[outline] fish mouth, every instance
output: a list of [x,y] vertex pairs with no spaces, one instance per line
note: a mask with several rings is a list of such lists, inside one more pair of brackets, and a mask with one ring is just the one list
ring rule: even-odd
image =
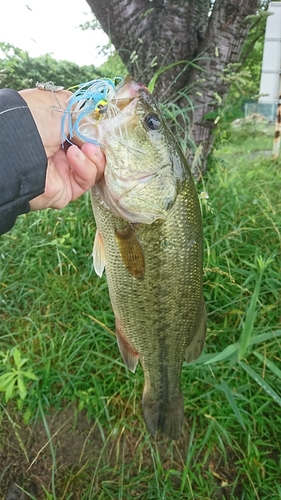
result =
[[[67,141],[71,144],[82,146],[84,142],[89,142],[104,147],[102,140],[105,132],[107,132],[109,128],[107,120],[114,126],[114,118],[121,113],[131,102],[138,99],[142,89],[145,95],[149,95],[148,89],[142,84],[134,81],[130,75],[128,75],[116,85],[115,83],[119,78],[112,80],[108,78],[93,80],[80,85],[78,89],[69,100],[67,107],[62,118],[62,142]],[[68,136],[65,135],[64,128],[65,120],[69,120],[69,132]],[[103,126],[98,128],[98,126],[102,120]]]
[[126,139],[127,131],[126,127],[128,123],[132,118],[134,114],[137,102],[137,98],[131,97],[130,99],[126,97],[120,99],[116,97],[108,106],[106,112],[102,115],[102,119],[98,122],[89,116],[87,118],[79,127],[79,132],[84,139],[84,141],[88,140],[93,142],[103,148],[106,148],[108,134],[114,137],[117,142],[123,142],[128,148],[129,146]]
[[132,99],[136,98],[139,94],[139,90],[144,90],[148,91],[146,87],[142,84],[134,81],[132,77],[128,74],[117,86],[115,90],[116,91],[116,95],[118,99]]

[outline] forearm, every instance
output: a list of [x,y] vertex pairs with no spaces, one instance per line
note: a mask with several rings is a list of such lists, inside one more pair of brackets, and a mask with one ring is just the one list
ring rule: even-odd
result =
[[9,230],[13,225],[18,215],[26,213],[30,210],[29,201],[43,193],[44,191],[47,163],[47,159],[41,139],[35,123],[27,105],[23,98],[15,91],[8,89],[0,90],[0,234]]

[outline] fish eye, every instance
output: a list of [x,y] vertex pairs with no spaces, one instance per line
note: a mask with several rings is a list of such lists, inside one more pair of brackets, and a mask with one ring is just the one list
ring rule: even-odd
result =
[[149,130],[159,130],[161,127],[161,123],[159,117],[155,114],[149,114],[145,117],[144,122],[146,126]]

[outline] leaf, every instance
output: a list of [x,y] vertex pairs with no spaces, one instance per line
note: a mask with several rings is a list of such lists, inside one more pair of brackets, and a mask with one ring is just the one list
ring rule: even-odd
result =
[[240,340],[240,344],[238,354],[238,360],[241,360],[244,356],[249,346],[250,341],[252,334],[257,311],[257,304],[263,273],[261,269],[258,277],[251,299],[249,307],[247,311],[246,317],[243,329],[241,335]]
[[32,412],[30,408],[28,407],[24,413],[23,420],[25,425],[26,423],[26,426],[29,422],[32,415]]
[[242,415],[234,398],[232,390],[229,387],[227,383],[223,380],[222,380],[220,384],[216,386],[225,394],[225,395],[237,419],[244,430],[246,430],[245,424]]
[[186,366],[191,367],[189,366],[193,366],[197,364],[201,365],[206,363],[211,359],[214,357],[214,353],[203,353],[205,354],[201,354],[200,357],[193,361],[188,363],[184,362]]
[[239,365],[251,376],[270,397],[281,406],[281,398],[271,386],[263,379],[250,367],[245,363],[241,361],[239,361]]
[[268,369],[271,370],[274,375],[281,380],[281,370],[271,361],[264,356],[263,356],[259,353],[255,351],[253,353],[263,364],[264,362]]
[[269,340],[273,340],[278,337],[281,336],[281,330],[277,330],[277,331],[262,333],[264,334],[257,335],[251,338],[249,342],[249,345],[252,345],[261,343],[265,342]]
[[29,370],[21,372],[22,375],[29,379],[34,380],[38,380],[38,378],[34,373]]
[[19,365],[19,364],[21,360],[21,356],[20,352],[18,348],[15,348],[13,354],[14,361],[16,366],[17,366],[18,369]]
[[13,372],[8,372],[10,373],[6,373],[0,376],[0,392],[5,392],[7,388],[12,381],[14,378],[15,380],[15,373]]
[[28,358],[24,358],[22,359],[21,359],[17,366],[17,369],[20,370],[24,364],[28,361],[29,361]]
[[22,400],[24,400],[26,396],[27,392],[26,386],[22,378],[23,377],[19,375],[17,379],[19,393]]
[[157,80],[158,78],[163,72],[168,70],[175,66],[181,64],[191,65],[196,68],[200,67],[196,65],[190,61],[184,60],[179,60],[181,61],[177,61],[157,71],[150,81],[147,88],[150,93],[153,93],[154,88]]
[[[239,343],[228,345],[225,350],[218,354],[210,353],[204,353],[197,359],[187,364],[190,367],[196,365],[203,365],[201,364],[207,365],[225,359],[233,354],[238,349]],[[249,342],[249,346],[265,342],[269,340],[273,340],[281,335],[281,330],[277,330],[272,332],[268,332],[258,335],[251,337]],[[235,348],[232,353],[233,345]],[[228,351],[229,348],[230,354]]]
[[16,378],[14,378],[9,384],[7,387],[5,394],[6,401],[8,402],[11,398],[13,394],[14,386],[15,386]]
[[238,350],[238,343],[234,343],[236,344],[231,344],[228,346],[221,352],[217,354],[210,359],[203,364],[206,365],[220,361],[221,361],[230,357]]

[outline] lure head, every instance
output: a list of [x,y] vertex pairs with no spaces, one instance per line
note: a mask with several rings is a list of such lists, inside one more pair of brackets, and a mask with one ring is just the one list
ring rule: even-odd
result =
[[107,111],[108,107],[108,102],[104,99],[100,99],[97,104],[94,111],[93,110],[92,116],[95,120],[99,120],[103,114]]

